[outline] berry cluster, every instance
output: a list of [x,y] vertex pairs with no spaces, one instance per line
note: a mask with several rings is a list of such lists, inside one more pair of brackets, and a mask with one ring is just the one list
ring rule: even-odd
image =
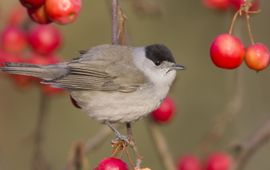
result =
[[[202,161],[200,161],[200,159],[193,155],[185,155],[180,158],[179,159],[176,166],[177,166],[176,170],[230,170],[232,166],[233,161],[231,157],[231,156],[226,153],[222,152],[216,152],[207,156],[206,160]],[[120,159],[112,157],[108,157],[108,158],[103,159],[94,170],[108,170],[112,169],[123,170],[128,170],[128,166],[125,162]]]
[[[267,46],[262,43],[255,43],[251,30],[250,25],[249,18],[249,14],[257,13],[254,11],[250,11],[252,4],[247,2],[242,4],[239,10],[235,13],[230,29],[229,33],[222,34],[217,36],[213,41],[210,50],[210,55],[213,62],[217,67],[228,69],[232,69],[236,68],[240,66],[244,59],[249,68],[258,71],[260,71],[268,67],[270,59],[270,54]],[[244,14],[247,21],[247,27],[251,44],[246,48],[241,40],[232,34],[233,27],[237,17]]]
[[[203,0],[203,3],[206,7],[219,10],[229,10],[227,9],[239,10],[242,4],[245,3],[245,0]],[[259,0],[256,0],[252,1],[249,11],[255,11],[259,9]]]
[[[62,36],[60,32],[56,27],[49,25],[43,26],[30,23],[21,15],[26,15],[26,13],[21,13],[22,11],[20,9],[11,12],[9,19],[7,21],[7,25],[1,30],[0,35],[0,64],[3,64],[5,62],[15,62],[24,63],[45,65],[50,64],[54,64],[59,62],[60,58],[55,54],[57,49],[59,48],[62,42]],[[18,87],[25,87],[30,85],[39,81],[35,78],[19,75],[6,75],[13,80]],[[48,85],[41,85],[42,91],[49,95],[61,92],[63,91],[60,89],[53,88]]]
[[202,163],[196,156],[190,155],[186,155],[180,158],[177,164],[177,170],[230,170],[232,165],[232,159],[228,154],[221,152],[211,153]]
[[28,14],[33,21],[40,24],[48,24],[52,22],[54,22],[58,24],[67,24],[72,22],[75,21],[80,11],[81,7],[81,0],[20,0],[21,4],[25,7],[26,7]]

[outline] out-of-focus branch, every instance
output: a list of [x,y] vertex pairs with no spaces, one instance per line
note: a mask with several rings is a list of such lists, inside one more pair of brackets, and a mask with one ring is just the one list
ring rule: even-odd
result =
[[242,106],[243,98],[243,85],[244,85],[243,81],[243,77],[242,73],[243,71],[240,67],[235,73],[233,82],[235,82],[235,91],[231,94],[233,94],[229,101],[222,112],[218,115],[215,121],[215,123],[210,132],[203,137],[200,147],[203,151],[208,151],[209,147],[218,142],[219,140],[223,135],[226,130],[227,126],[231,123],[236,114],[238,114]]
[[167,143],[165,138],[157,126],[158,125],[155,125],[153,121],[148,119],[146,123],[149,131],[149,133],[152,139],[159,156],[160,159],[162,163],[164,168],[162,169],[171,170],[176,170],[173,158],[170,151],[169,150]]
[[[104,142],[112,133],[111,129],[108,129],[110,128],[104,126],[104,127],[97,131],[96,135],[89,138],[86,143],[85,146],[85,154],[87,154],[101,146]],[[118,125],[114,126],[117,128]]]
[[69,158],[67,164],[65,168],[65,170],[85,170],[89,169],[88,161],[85,155],[85,147],[83,143],[81,142],[75,142],[71,148],[70,155],[69,153]]
[[232,169],[230,170],[240,170],[244,168],[250,158],[254,155],[256,151],[269,141],[270,137],[270,118],[269,120],[246,140],[241,144],[234,146],[235,152],[236,150],[236,155],[234,165]]
[[112,0],[111,3],[111,10],[112,16],[111,14],[112,20],[112,44],[118,44],[119,42],[118,35],[119,31],[118,27],[119,29],[119,4],[118,0]]
[[32,169],[35,170],[48,170],[49,168],[49,166],[44,156],[44,154],[41,147],[42,145],[43,137],[44,133],[44,129],[46,120],[48,104],[49,101],[47,96],[42,92],[40,94],[40,104],[37,121],[36,123],[37,123],[35,130],[34,139],[34,151],[32,163]]

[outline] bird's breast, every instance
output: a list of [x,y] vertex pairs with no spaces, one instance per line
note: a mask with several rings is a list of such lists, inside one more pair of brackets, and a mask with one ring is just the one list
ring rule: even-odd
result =
[[131,122],[137,120],[143,116],[144,116],[151,112],[158,107],[160,103],[166,96],[168,92],[168,89],[159,89],[153,86],[145,86],[138,90],[130,93],[114,92],[90,91],[77,91],[71,92],[72,97],[76,100],[85,112],[91,117],[98,120],[103,121],[107,120],[113,122]]

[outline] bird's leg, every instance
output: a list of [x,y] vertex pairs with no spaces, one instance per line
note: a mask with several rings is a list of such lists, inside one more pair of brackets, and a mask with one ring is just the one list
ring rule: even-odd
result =
[[127,133],[128,138],[129,140],[129,144],[132,148],[134,151],[136,155],[137,161],[136,159],[136,164],[135,169],[140,169],[140,167],[142,160],[142,156],[140,155],[134,139],[133,137],[132,126],[131,128],[131,123],[126,123]]
[[125,143],[129,144],[129,140],[127,136],[121,134],[109,121],[105,121],[105,124],[113,131],[116,136],[117,140],[121,140],[127,142]]

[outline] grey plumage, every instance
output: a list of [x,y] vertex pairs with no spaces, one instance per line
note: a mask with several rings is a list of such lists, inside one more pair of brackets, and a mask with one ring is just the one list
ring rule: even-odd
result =
[[[41,82],[43,83],[50,84],[56,87],[63,88],[70,90],[83,90],[118,91],[126,92],[130,92],[135,90],[140,84],[144,82],[144,78],[143,73],[137,74],[141,72],[139,70],[125,63],[133,64],[129,57],[125,57],[131,52],[131,48],[126,46],[120,46],[102,45],[97,47],[93,48],[86,52],[83,52],[80,57],[69,62],[53,65],[49,65],[45,66],[39,65],[10,63],[6,63],[4,68],[3,66],[0,70],[13,74],[18,74],[35,77],[45,80]],[[118,53],[114,56],[113,53]],[[91,55],[94,53],[96,55]]]
[[136,120],[157,108],[161,102],[166,96],[172,83],[175,79],[176,69],[183,69],[183,67],[176,64],[172,55],[168,48],[162,45],[153,45],[145,47],[134,47],[114,45],[100,45],[84,51],[79,52],[81,55],[69,62],[65,62],[46,66],[41,65],[6,63],[0,70],[13,74],[18,74],[37,77],[42,79],[42,83],[50,84],[55,87],[63,88],[67,89],[72,97],[77,101],[78,105],[92,117],[100,121],[119,122],[130,122]]
[[52,80],[63,75],[67,74],[67,70],[66,69],[61,67],[61,65],[46,65],[48,66],[37,65],[22,63],[12,63],[6,62],[3,67],[0,67],[0,70],[12,74],[18,74],[23,75],[36,77],[45,80]]

